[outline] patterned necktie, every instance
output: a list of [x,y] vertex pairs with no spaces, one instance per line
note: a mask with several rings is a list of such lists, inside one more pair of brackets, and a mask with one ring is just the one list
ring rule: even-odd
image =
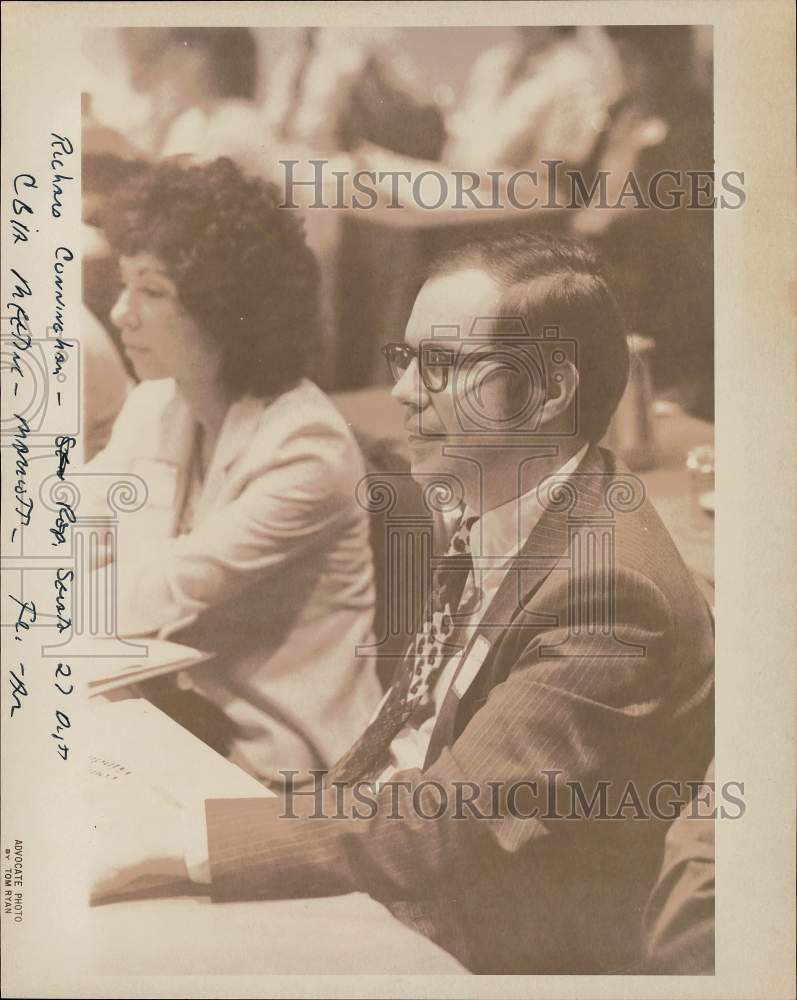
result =
[[459,648],[448,643],[454,628],[453,615],[467,610],[459,607],[464,588],[473,567],[469,536],[477,516],[463,515],[444,558],[434,570],[431,595],[422,627],[408,650],[378,714],[355,744],[329,771],[326,782],[350,783],[374,779],[385,767],[391,742],[429,692],[448,656]]

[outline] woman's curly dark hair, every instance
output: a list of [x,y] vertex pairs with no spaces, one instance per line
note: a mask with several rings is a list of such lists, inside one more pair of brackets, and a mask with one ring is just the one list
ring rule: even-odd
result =
[[128,257],[146,251],[162,261],[177,286],[180,302],[210,338],[222,347],[221,380],[235,398],[248,394],[263,397],[287,390],[300,379],[319,336],[319,270],[314,256],[305,241],[302,223],[289,208],[279,209],[280,197],[277,186],[244,175],[230,159],[222,158],[206,165],[188,165],[178,160],[165,160],[133,179],[115,194],[102,217],[102,226],[115,252]]

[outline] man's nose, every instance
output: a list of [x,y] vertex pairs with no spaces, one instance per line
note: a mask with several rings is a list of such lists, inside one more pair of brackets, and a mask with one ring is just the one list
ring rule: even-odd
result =
[[392,397],[400,403],[413,406],[422,410],[429,402],[428,393],[420,378],[417,359],[413,358],[407,368],[394,386],[391,393]]
[[135,322],[134,308],[132,298],[129,289],[123,289],[112,308],[110,315],[111,321],[115,327],[122,329],[130,325]]

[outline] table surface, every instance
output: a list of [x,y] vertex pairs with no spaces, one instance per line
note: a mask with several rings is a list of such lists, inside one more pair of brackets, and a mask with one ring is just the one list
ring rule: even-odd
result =
[[368,974],[463,974],[467,971],[454,958],[427,939],[400,923],[380,904],[362,893],[331,898],[233,903],[211,903],[207,897],[185,897],[127,901],[89,908],[81,939],[87,943],[86,961],[95,975]]
[[[640,473],[649,497],[672,536],[684,560],[702,583],[714,584],[714,519],[699,508],[691,494],[690,475],[685,464],[688,451],[700,445],[713,445],[714,429],[712,424],[691,416],[675,406],[656,407],[653,427],[657,450],[657,461],[654,468]],[[394,441],[400,451],[406,452],[402,407],[390,398],[389,387],[376,387],[333,395],[333,401],[356,432],[361,431],[369,436]]]
[[[179,883],[168,889],[127,891],[124,896],[81,910],[75,937],[82,949],[81,966],[95,974],[168,975],[195,974],[400,973],[442,973],[463,971],[459,963],[435,945],[394,918],[385,907],[363,894],[314,899],[212,903],[202,887]],[[141,700],[104,704],[96,698],[88,721],[92,752],[101,758],[89,778],[92,804],[98,808],[98,817],[111,813],[117,795],[153,794],[186,805],[209,797],[269,795],[254,779],[210,749],[161,711]],[[122,763],[125,770],[118,783],[108,783],[103,771]]]

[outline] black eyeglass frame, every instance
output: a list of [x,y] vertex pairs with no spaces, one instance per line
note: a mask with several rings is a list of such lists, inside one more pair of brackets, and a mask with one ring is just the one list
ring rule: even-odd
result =
[[[403,342],[390,342],[382,346],[381,351],[387,362],[389,371],[394,383],[398,382],[414,359],[418,362],[419,374],[426,389],[431,393],[438,393],[444,391],[448,384],[448,370],[455,364],[456,352],[449,348],[445,348],[430,342],[421,343],[421,352]],[[438,377],[431,376],[429,365],[442,369]]]
[[[528,352],[530,344],[528,337],[519,339],[489,340],[488,345],[479,345],[479,349],[463,355],[459,351],[445,347],[433,341],[422,341],[420,352],[404,342],[390,342],[382,346],[381,351],[387,362],[391,377],[396,384],[409,367],[413,359],[418,361],[419,373],[426,389],[431,393],[439,393],[446,389],[449,379],[448,371],[456,366],[479,364],[489,357],[519,349],[523,352]],[[436,377],[431,374],[430,367],[439,368],[440,372]]]

